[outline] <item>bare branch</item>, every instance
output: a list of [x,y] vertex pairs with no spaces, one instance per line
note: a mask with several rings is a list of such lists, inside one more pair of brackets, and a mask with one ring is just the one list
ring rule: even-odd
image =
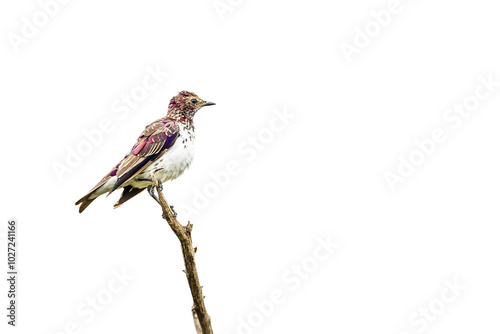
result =
[[210,318],[207,311],[204,303],[204,299],[202,291],[202,286],[200,285],[194,257],[196,250],[192,245],[191,233],[193,226],[190,222],[185,226],[181,225],[177,220],[163,194],[158,188],[158,181],[153,172],[152,175],[153,183],[157,190],[159,199],[163,214],[173,231],[180,241],[185,265],[185,272],[191,292],[194,304],[192,310],[196,331],[200,334],[213,334]]
[[203,334],[203,333],[200,322],[195,309],[195,305],[193,305],[192,310],[193,319],[197,334]]

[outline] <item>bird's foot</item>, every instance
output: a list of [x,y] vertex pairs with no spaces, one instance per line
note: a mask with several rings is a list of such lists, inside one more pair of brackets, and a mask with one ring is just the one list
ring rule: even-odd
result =
[[[174,217],[175,218],[177,217],[177,213],[175,211],[173,206],[170,206],[171,209]],[[162,218],[166,220],[168,220],[168,217],[164,214],[162,214]]]
[[174,206],[170,206],[171,209],[175,219],[177,216],[177,214],[175,210],[174,211]]
[[[154,183],[153,182],[152,178],[138,178],[137,181],[141,181],[148,182]],[[163,186],[162,182],[158,179],[157,178],[158,185],[158,189],[159,191],[163,191]]]
[[[173,214],[174,214],[174,218],[177,218],[177,212],[175,212],[174,207],[172,204],[170,207],[170,211],[171,209]],[[166,220],[168,220],[168,217],[164,215],[166,214],[162,213],[161,217]]]

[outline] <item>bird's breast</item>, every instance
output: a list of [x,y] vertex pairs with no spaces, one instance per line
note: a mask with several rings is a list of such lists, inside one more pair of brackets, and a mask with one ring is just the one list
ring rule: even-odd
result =
[[187,169],[188,169],[192,162],[194,157],[194,135],[192,132],[182,128],[173,146],[153,162],[144,172],[149,174],[153,171],[155,171],[156,176],[163,182],[177,178]]

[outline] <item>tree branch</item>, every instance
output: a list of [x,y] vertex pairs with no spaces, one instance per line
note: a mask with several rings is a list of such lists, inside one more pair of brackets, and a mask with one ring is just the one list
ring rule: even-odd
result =
[[177,220],[163,194],[158,188],[158,181],[152,172],[152,179],[158,193],[158,197],[162,208],[163,214],[173,231],[180,241],[185,265],[185,272],[191,292],[194,304],[192,310],[193,318],[195,325],[198,334],[213,334],[210,318],[206,309],[204,302],[204,297],[202,291],[202,286],[200,285],[194,257],[195,257],[196,248],[193,248],[192,244],[191,233],[193,226],[190,222],[185,226],[181,225]]

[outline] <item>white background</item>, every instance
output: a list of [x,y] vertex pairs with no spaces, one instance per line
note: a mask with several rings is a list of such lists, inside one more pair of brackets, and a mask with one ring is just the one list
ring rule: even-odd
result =
[[[42,9],[36,0],[1,2],[0,13],[2,36],[0,65],[2,154],[1,237],[8,218],[19,219],[19,270],[18,327],[6,326],[7,281],[1,280],[2,333],[65,333],[65,326],[74,322],[79,329],[68,333],[194,333],[190,309],[192,304],[178,242],[155,203],[145,192],[114,211],[119,194],[99,198],[81,215],[74,204],[120,160],[146,125],[165,114],[169,99],[183,89],[218,104],[201,110],[196,117],[196,157],[191,167],[181,178],[166,184],[164,192],[171,205],[193,207],[194,195],[212,182],[210,174],[225,170],[228,161],[237,161],[241,171],[212,194],[206,207],[191,215],[179,212],[181,222],[192,221],[199,273],[215,333],[495,333],[500,329],[498,242],[500,162],[498,158],[500,86],[455,129],[442,118],[448,109],[474,95],[482,77],[500,81],[499,8],[493,1],[400,1],[399,12],[348,61],[341,49],[342,42],[353,45],[358,31],[375,20],[369,12],[385,10],[390,1],[221,1],[231,8],[220,15],[211,1],[68,1],[37,33],[16,49],[8,38],[22,33],[23,25]],[[430,138],[434,128],[441,128],[448,137],[392,192],[384,173],[397,173],[400,155],[406,159],[417,149],[415,141]],[[142,83],[149,67],[168,72],[162,83],[122,120],[111,105]],[[73,168],[58,179],[53,163],[65,164],[69,147],[74,149],[86,139],[83,132],[98,128],[101,120],[111,118],[114,128]],[[107,285],[122,268],[134,278],[90,321],[76,311],[87,298],[109,296]],[[312,257],[319,244],[317,238],[336,241],[341,245],[321,263]],[[268,137],[275,110],[287,110],[295,118]],[[466,287],[451,303],[440,302],[447,280]],[[282,302],[263,312],[254,305],[270,298],[273,289],[283,292]],[[261,135],[267,141],[254,156],[240,151],[251,146],[248,137]],[[300,278],[289,271],[293,265],[306,266],[308,277]],[[433,306],[432,322],[414,314]],[[5,264],[5,240],[1,240],[1,262]]]

